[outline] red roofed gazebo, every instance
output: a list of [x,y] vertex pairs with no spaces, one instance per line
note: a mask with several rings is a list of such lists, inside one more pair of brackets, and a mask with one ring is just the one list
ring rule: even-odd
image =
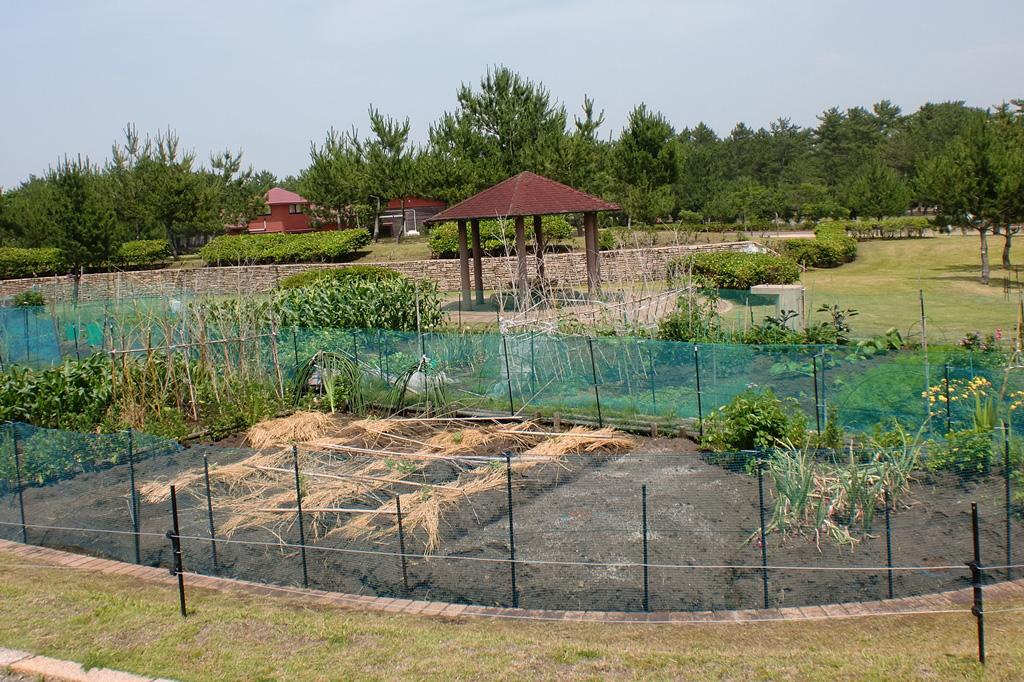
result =
[[517,273],[518,286],[521,295],[527,291],[528,279],[525,226],[525,218],[532,215],[538,271],[543,276],[543,249],[542,216],[576,213],[583,213],[588,286],[591,292],[598,291],[600,280],[598,250],[597,213],[603,211],[618,211],[619,206],[531,172],[521,172],[431,217],[428,223],[457,222],[462,300],[467,306],[471,305],[469,269],[469,251],[466,226],[468,220],[471,225],[473,266],[477,304],[482,304],[484,299],[482,273],[479,221],[485,219],[515,218],[515,248],[518,262]]

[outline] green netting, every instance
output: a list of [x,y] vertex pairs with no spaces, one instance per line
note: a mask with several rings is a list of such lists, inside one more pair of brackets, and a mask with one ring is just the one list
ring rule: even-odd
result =
[[[408,400],[425,400],[424,388],[441,387],[448,407],[514,414],[570,417],[610,424],[627,422],[677,424],[682,420],[700,420],[746,390],[771,388],[779,398],[795,401],[807,415],[810,428],[824,428],[831,412],[848,429],[863,430],[894,417],[915,429],[931,417],[930,428],[938,432],[971,426],[975,408],[974,398],[957,397],[961,385],[972,380],[987,380],[986,395],[1005,404],[1001,414],[1013,414],[1014,391],[1024,389],[1024,373],[986,364],[986,357],[959,354],[952,359],[971,359],[967,366],[935,364],[943,355],[900,352],[866,354],[851,346],[765,346],[681,343],[629,337],[583,337],[537,334],[404,333],[376,330],[321,330],[297,329],[282,332],[279,343],[286,375],[320,350],[338,353],[357,360],[369,384],[383,390],[396,382],[403,371],[421,366],[409,383]],[[950,402],[946,404],[945,379],[949,377]],[[931,388],[935,402],[925,395]]]

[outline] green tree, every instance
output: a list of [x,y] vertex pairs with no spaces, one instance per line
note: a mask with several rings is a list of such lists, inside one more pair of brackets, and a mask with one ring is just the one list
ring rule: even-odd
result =
[[[405,199],[419,191],[418,172],[418,151],[409,143],[410,122],[407,117],[403,122],[381,114],[372,106],[369,111],[370,125],[373,136],[365,144],[367,182],[370,194],[378,199],[378,217],[380,201],[398,197],[401,201],[402,221],[394,236],[397,243],[405,231]],[[372,237],[377,238],[379,220],[375,219]]]
[[611,164],[619,198],[626,213],[632,218],[649,223],[668,216],[674,211],[674,188],[679,176],[679,144],[673,127],[661,113],[648,110],[645,104],[640,104],[630,113],[627,125],[611,152]]
[[220,217],[220,223],[224,225],[245,226],[253,219],[266,211],[265,194],[273,185],[273,175],[265,172],[256,174],[251,167],[243,169],[241,161],[242,153],[225,151],[218,155],[211,157],[212,179],[217,195]]
[[887,165],[878,157],[867,163],[848,179],[840,191],[844,203],[856,216],[869,216],[879,218],[886,216],[902,215],[908,207],[911,197],[910,187],[899,174]]
[[942,153],[923,164],[918,179],[919,193],[939,209],[940,218],[954,224],[977,229],[980,237],[981,281],[986,285],[991,277],[987,237],[990,232],[1000,229],[1005,238],[1003,261],[1005,268],[1010,266],[1010,249],[1016,225],[1024,221],[1024,138],[1019,117],[1002,113],[994,116],[971,120],[960,135]]
[[61,251],[64,261],[74,275],[73,300],[77,301],[79,280],[83,270],[90,266],[103,264],[109,260],[113,246],[119,241],[115,232],[116,218],[108,191],[98,170],[85,158],[79,157],[72,159],[66,157],[47,173],[47,180],[51,187],[47,216],[51,231],[55,238],[55,244]]
[[328,132],[323,145],[311,144],[310,165],[300,174],[299,187],[302,195],[311,202],[308,208],[313,226],[321,226],[331,224],[346,225],[358,221],[356,207],[370,195],[363,146],[355,130],[349,133],[339,133],[332,128]]
[[436,196],[452,201],[459,200],[507,177],[528,170],[559,179],[563,178],[562,148],[566,137],[567,116],[564,107],[554,101],[546,88],[525,78],[505,67],[498,67],[481,78],[478,91],[464,83],[457,92],[458,107],[455,112],[445,114],[430,128],[430,170],[439,171],[444,163],[452,166],[437,183]]
[[114,145],[113,157],[107,173],[112,177],[111,190],[115,198],[120,221],[133,226],[136,237],[160,235],[168,240],[175,258],[191,237],[220,232],[224,226],[224,215],[220,203],[223,196],[214,175],[196,166],[194,152],[182,150],[179,135],[170,129],[141,140],[132,126],[127,126],[124,146]]

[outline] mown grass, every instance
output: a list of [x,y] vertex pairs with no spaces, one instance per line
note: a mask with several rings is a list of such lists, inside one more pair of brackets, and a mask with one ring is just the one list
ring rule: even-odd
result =
[[[176,595],[171,587],[41,565],[0,553],[0,645],[85,663],[182,680],[481,679],[772,679],[873,680],[906,679],[1017,679],[1024,668],[1024,613],[991,614],[988,619],[989,661],[985,670],[975,662],[974,621],[966,614],[884,617],[826,622],[713,625],[638,626],[436,619],[376,614],[305,605],[290,597],[272,598],[193,590],[189,592],[190,617],[183,621],[177,614]],[[1020,607],[1024,600],[989,600],[988,609]]]
[[[990,254],[993,264],[991,281],[988,287],[980,283],[979,239],[976,235],[966,236],[957,235],[920,239],[860,242],[856,261],[834,269],[811,270],[803,276],[809,310],[826,303],[835,303],[860,311],[852,321],[855,336],[880,333],[894,326],[906,335],[918,336],[920,313],[919,289],[924,291],[926,318],[930,343],[954,343],[969,331],[992,333],[999,327],[1009,338],[1016,323],[1016,292],[1008,298],[1003,294],[1004,276],[1015,282],[1017,277],[999,267],[1001,240],[990,238]],[[1013,254],[1018,263],[1021,258],[1019,251]]]

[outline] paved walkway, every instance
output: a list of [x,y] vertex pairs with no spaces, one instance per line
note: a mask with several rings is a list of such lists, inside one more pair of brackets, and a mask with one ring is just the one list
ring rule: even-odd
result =
[[173,682],[169,680],[141,676],[104,668],[95,668],[86,670],[78,663],[36,655],[16,650],[0,648],[0,681],[41,680],[60,682]]
[[[579,621],[617,623],[726,623],[769,621],[801,621],[886,615],[908,615],[922,613],[969,613],[972,602],[972,591],[968,589],[889,600],[858,602],[819,606],[723,611],[678,612],[670,611],[644,613],[622,612],[535,610],[478,606],[338,593],[319,590],[281,587],[252,582],[185,573],[186,590],[197,588],[240,592],[264,596],[287,595],[313,603],[371,611],[452,618],[468,617],[554,621]],[[166,569],[137,565],[76,554],[4,540],[0,540],[0,551],[22,559],[106,574],[128,576],[172,586],[177,582]],[[1024,597],[1024,579],[986,586],[985,597]]]

